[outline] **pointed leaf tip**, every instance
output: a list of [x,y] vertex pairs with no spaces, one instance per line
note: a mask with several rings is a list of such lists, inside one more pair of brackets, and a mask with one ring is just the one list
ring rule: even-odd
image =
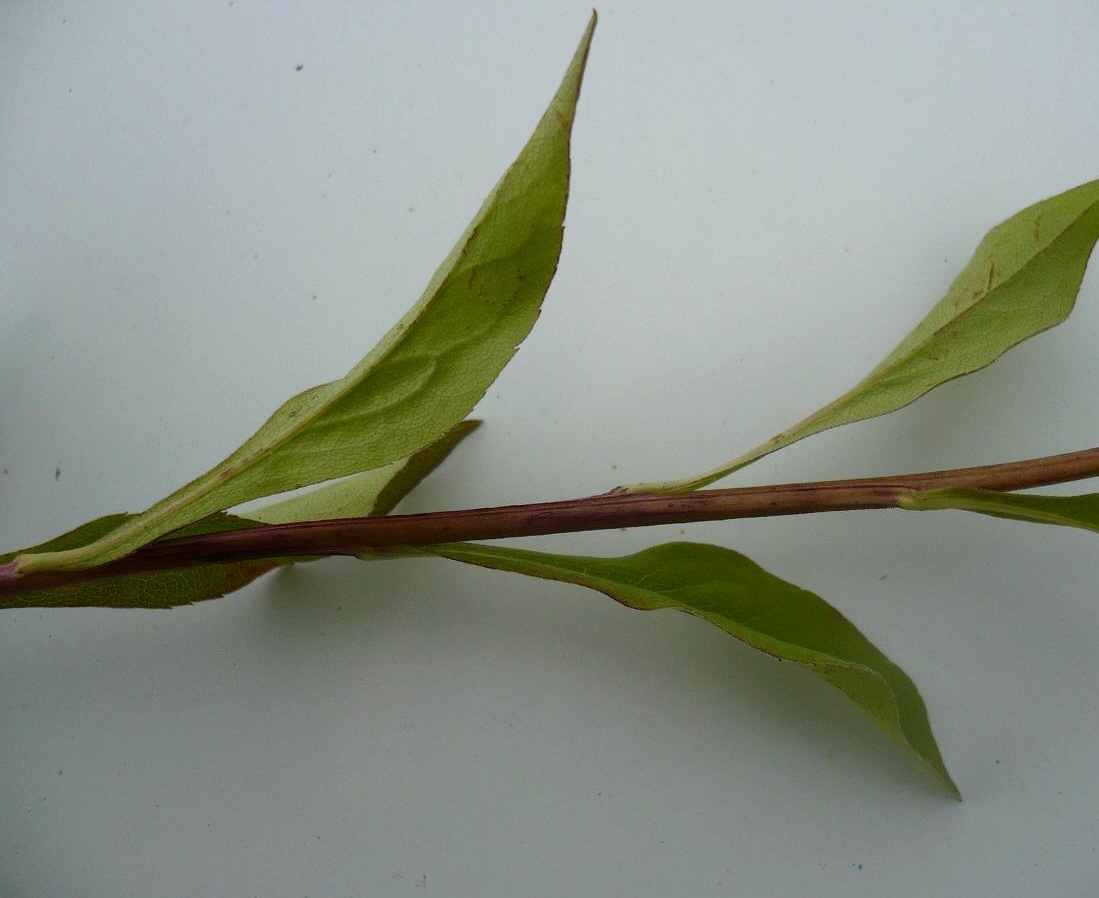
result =
[[946,768],[932,732],[924,703],[913,681],[834,608],[818,596],[777,577],[737,552],[711,545],[692,543],[670,543],[618,558],[568,556],[476,544],[456,544],[418,548],[415,554],[432,554],[475,565],[580,585],[602,592],[622,604],[640,610],[674,609],[702,618],[745,643],[776,658],[801,665],[847,695],[891,738],[910,750],[954,797],[961,797]]
[[15,560],[22,572],[89,568],[117,559],[162,536],[215,513],[258,498],[379,468],[431,445],[469,413],[513,355],[534,324],[559,262],[569,185],[571,130],[596,19],[594,13],[561,83],[535,131],[434,275],[419,301],[344,378],[308,389],[284,403],[244,444],[214,468],[89,545],[69,550],[21,555]]

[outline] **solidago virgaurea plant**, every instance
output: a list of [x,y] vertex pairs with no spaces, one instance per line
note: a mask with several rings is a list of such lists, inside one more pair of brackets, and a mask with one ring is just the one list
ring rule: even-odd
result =
[[[862,509],[957,510],[1099,531],[1099,493],[1067,497],[1018,494],[1019,490],[1099,476],[1099,448],[980,467],[850,480],[720,489],[705,488],[769,454],[822,431],[896,411],[950,380],[983,368],[1016,344],[1063,321],[1071,312],[1099,231],[1099,180],[1035,203],[990,230],[946,293],[914,330],[853,388],[803,420],[712,470],[674,480],[621,486],[599,495],[554,502],[402,515],[389,512],[478,425],[467,417],[534,325],[558,264],[569,188],[571,132],[596,19],[594,14],[557,92],[532,135],[406,315],[343,378],[305,390],[282,404],[252,436],[222,462],[139,514],[107,514],[42,544],[0,556],[0,607],[168,608],[224,596],[276,567],[336,555],[362,558],[431,557],[586,586],[639,611],[671,608],[700,617],[762,652],[804,666],[840,690],[929,769],[952,795],[959,795],[936,745],[923,701],[913,681],[824,599],[771,573],[730,548],[690,542],[667,543],[622,557],[570,556],[483,544],[483,540],[647,525]],[[314,486],[243,516],[230,512],[245,502]]]

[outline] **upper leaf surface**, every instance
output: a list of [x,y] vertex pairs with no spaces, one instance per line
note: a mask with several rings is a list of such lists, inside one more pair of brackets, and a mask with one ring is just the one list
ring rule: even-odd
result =
[[1018,343],[1062,322],[1072,310],[1091,253],[1099,236],[1099,179],[1032,205],[990,230],[944,297],[917,327],[859,384],[831,403],[756,448],[718,468],[697,477],[663,483],[640,484],[627,488],[632,492],[683,492],[707,485],[775,451],[821,431],[896,411],[947,381],[983,368]]
[[595,589],[630,607],[642,610],[670,608],[699,616],[746,643],[777,658],[801,664],[845,693],[891,737],[910,748],[955,797],[959,794],[946,769],[933,736],[923,702],[913,682],[842,615],[816,595],[771,574],[741,554],[711,545],[673,542],[620,558],[575,557],[475,544],[455,544],[417,548],[416,553],[433,554],[476,565],[581,585]]
[[533,326],[556,268],[561,248],[570,170],[570,134],[595,21],[593,16],[559,89],[526,146],[502,178],[445,261],[435,273],[421,299],[344,378],[306,390],[286,402],[242,446],[216,467],[92,544],[73,551],[18,559],[22,570],[74,569],[103,564],[189,523],[250,500],[380,467],[428,446],[463,418],[481,397]]

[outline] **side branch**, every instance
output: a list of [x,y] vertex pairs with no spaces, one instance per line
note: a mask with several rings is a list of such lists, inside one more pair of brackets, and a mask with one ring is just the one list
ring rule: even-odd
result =
[[371,548],[420,545],[743,518],[897,507],[902,496],[927,489],[970,488],[1010,491],[1099,476],[1099,447],[1071,453],[1003,464],[895,476],[701,491],[673,495],[609,494],[552,502],[406,515],[331,520],[275,525],[190,537],[158,540],[117,561],[86,570],[21,573],[14,562],[0,566],[0,595],[28,592],[107,578],[211,564],[267,558],[353,556]]

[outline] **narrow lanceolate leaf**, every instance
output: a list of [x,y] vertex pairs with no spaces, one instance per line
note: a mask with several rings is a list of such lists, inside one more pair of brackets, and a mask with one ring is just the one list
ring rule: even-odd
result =
[[640,484],[624,488],[632,492],[683,492],[703,487],[773,452],[821,431],[889,413],[905,406],[945,382],[983,368],[1018,343],[1062,322],[1071,312],[1092,251],[1099,236],[1099,181],[1092,181],[1029,207],[991,230],[947,293],[925,318],[865,379],[838,399],[754,449],[720,467],[693,478],[662,483]]
[[288,400],[239,449],[213,469],[91,544],[69,551],[21,556],[17,561],[23,571],[88,568],[115,559],[159,537],[216,512],[262,497],[380,467],[428,446],[461,420],[481,397],[533,326],[556,268],[561,248],[570,169],[570,135],[595,19],[594,15],[558,91],[523,151],[497,185],[415,305],[360,363],[340,380],[314,387]]
[[[452,429],[440,440],[420,452],[375,471],[357,475],[249,513],[247,518],[218,513],[171,535],[177,537],[251,528],[261,524],[387,514],[400,500],[438,466],[458,444],[479,425],[479,421],[466,421]],[[68,587],[49,588],[31,593],[0,596],[0,608],[65,607],[169,608],[219,597],[243,587],[269,570],[307,558],[275,558],[221,564],[203,565],[176,570],[106,578]],[[100,518],[24,552],[64,551],[86,545],[124,524],[132,515],[116,514]],[[0,565],[12,560],[18,553],[0,554]]]
[[964,510],[1014,520],[1079,528],[1099,533],[1099,494],[1087,494],[1067,497],[1023,494],[1011,494],[994,491],[970,489],[947,489],[917,492],[900,500],[900,507],[911,510]]
[[575,557],[471,544],[451,544],[414,550],[472,564],[585,586],[599,591],[629,607],[642,610],[671,608],[701,617],[749,645],[775,657],[804,666],[846,694],[891,737],[910,749],[956,798],[959,792],[947,772],[931,730],[924,703],[910,678],[862,635],[850,622],[818,596],[774,576],[737,552],[710,545],[673,542],[620,558]]

